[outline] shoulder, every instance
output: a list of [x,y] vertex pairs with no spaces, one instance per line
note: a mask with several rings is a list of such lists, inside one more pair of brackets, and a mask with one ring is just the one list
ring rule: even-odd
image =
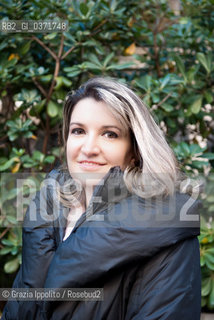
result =
[[153,226],[161,226],[186,227],[193,226],[198,227],[200,219],[199,216],[200,209],[202,205],[200,201],[192,197],[187,194],[177,193],[177,192],[172,195],[165,197],[164,196],[153,198],[143,198],[133,194],[128,196],[111,206],[111,211],[113,211],[116,215],[122,212],[124,217],[127,216],[131,217],[138,222],[142,222],[145,227],[145,222],[151,223],[151,221],[154,223]]
[[46,175],[45,180],[52,179],[56,181],[61,185],[65,183],[68,179],[71,179],[71,177],[67,169],[63,168],[63,166],[60,166],[55,168],[48,173]]
[[141,266],[136,274],[136,281],[132,287],[137,288],[141,294],[136,296],[136,290],[130,293],[129,304],[127,310],[129,320],[137,313],[139,319],[146,319],[153,315],[155,317],[158,313],[158,319],[164,317],[175,320],[184,319],[199,319],[200,317],[201,284],[200,271],[200,259],[199,246],[197,238],[189,238],[163,249],[146,261],[141,262],[140,266]]
[[30,201],[24,220],[23,226],[25,231],[29,228],[33,228],[34,229],[48,227],[53,227],[53,223],[58,219],[61,209],[61,205],[59,201],[58,192],[58,188],[65,183],[66,179],[68,179],[68,174],[60,168],[57,168],[47,173],[40,186],[40,190],[39,190],[34,194],[32,194]]

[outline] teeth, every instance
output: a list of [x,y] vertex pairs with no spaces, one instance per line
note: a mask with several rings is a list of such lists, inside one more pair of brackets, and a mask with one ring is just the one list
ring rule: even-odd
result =
[[98,165],[100,165],[98,163],[94,163],[86,162],[81,162],[82,164],[86,164],[91,166]]

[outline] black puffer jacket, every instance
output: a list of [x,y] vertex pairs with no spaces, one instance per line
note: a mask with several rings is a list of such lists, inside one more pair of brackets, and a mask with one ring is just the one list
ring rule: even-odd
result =
[[[14,287],[51,288],[104,288],[104,301],[47,301],[43,302],[9,301],[5,307],[2,319],[30,320],[35,319],[68,320],[121,320],[161,320],[200,320],[200,283],[199,246],[197,238],[199,231],[198,211],[199,202],[184,194],[177,193],[173,196],[164,199],[146,200],[129,193],[124,184],[122,174],[118,167],[111,169],[105,178],[105,183],[96,187],[88,209],[78,221],[69,237],[63,241],[65,223],[64,210],[62,206],[58,208],[54,201],[55,197],[53,187],[42,188],[30,206],[25,219],[23,231],[23,263],[14,283]],[[53,170],[49,175],[51,185],[55,181],[63,182],[65,175],[59,171]],[[54,212],[59,213],[54,221],[43,219]],[[31,221],[35,213],[37,217],[36,221]],[[43,205],[48,198],[48,205]]]

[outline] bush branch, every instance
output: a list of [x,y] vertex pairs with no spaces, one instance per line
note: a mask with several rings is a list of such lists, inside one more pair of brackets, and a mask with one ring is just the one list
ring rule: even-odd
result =
[[[56,65],[55,63],[55,69],[53,77],[50,88],[48,92],[48,94],[46,98],[46,103],[48,106],[48,104],[50,100],[54,89],[55,81],[55,80],[59,73],[60,67],[61,56],[63,51],[64,41],[64,36],[62,33],[62,35],[59,49],[57,57],[55,54]],[[46,134],[44,139],[43,148],[43,153],[46,154],[48,141],[49,140],[50,130],[50,119],[47,113],[46,124]]]
[[45,97],[47,97],[47,92],[45,90],[36,79],[34,76],[32,79],[35,84],[37,87],[41,92],[44,96]]
[[71,47],[66,53],[65,51],[65,53],[62,57],[61,59],[63,60],[64,59],[74,50],[76,46]]
[[166,97],[163,97],[165,98],[161,100],[157,105],[157,107],[161,106],[172,94],[173,93],[169,93]]
[[52,57],[56,60],[57,58],[56,54],[49,48],[38,38],[33,35],[32,38],[34,40],[41,45],[44,49],[50,53]]

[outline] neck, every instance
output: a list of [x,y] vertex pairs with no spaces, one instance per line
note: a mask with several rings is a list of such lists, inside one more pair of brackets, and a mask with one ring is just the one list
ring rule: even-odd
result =
[[90,186],[86,186],[84,187],[85,199],[85,205],[86,209],[88,207],[93,194],[93,192],[94,186],[92,185],[88,185]]

